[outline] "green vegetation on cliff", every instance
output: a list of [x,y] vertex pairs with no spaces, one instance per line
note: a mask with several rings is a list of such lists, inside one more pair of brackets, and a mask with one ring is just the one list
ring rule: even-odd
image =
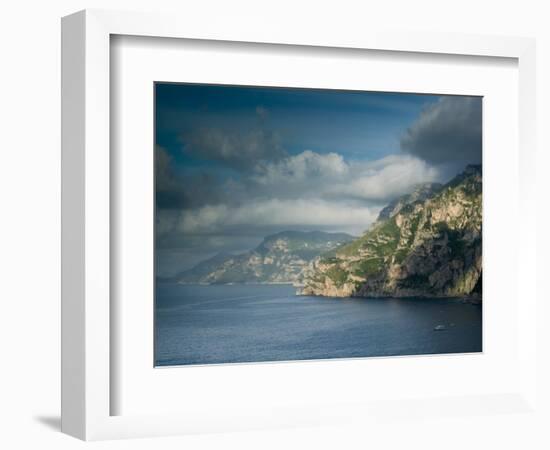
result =
[[302,293],[308,295],[351,296],[459,296],[480,295],[481,285],[482,178],[480,166],[468,166],[464,171],[444,186],[438,185],[422,186],[416,191],[393,202],[383,209],[376,223],[359,238],[314,261],[312,270],[305,281]]
[[[217,255],[178,275],[175,280],[182,283],[226,284],[231,283],[301,283],[309,270],[309,266],[312,260],[323,254],[328,254],[336,248],[355,239],[346,233],[329,233],[318,231],[286,231],[264,237],[261,243],[253,250],[236,255]],[[335,282],[340,283],[343,278],[334,270]]]

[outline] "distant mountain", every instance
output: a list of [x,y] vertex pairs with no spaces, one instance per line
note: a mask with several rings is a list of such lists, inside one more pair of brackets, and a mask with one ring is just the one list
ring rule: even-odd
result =
[[377,221],[368,231],[359,238],[339,248],[330,256],[323,255],[312,262],[301,293],[305,295],[379,297],[428,296],[477,296],[481,295],[482,271],[482,175],[481,166],[467,166],[465,171],[443,186],[435,185],[425,186],[411,194],[398,199],[383,209]]
[[207,276],[233,257],[231,254],[225,253],[219,253],[214,256],[197,264],[194,267],[179,274],[175,277],[177,281],[184,281],[188,283],[200,283],[203,278]]
[[196,283],[217,284],[240,283],[301,283],[306,275],[310,262],[320,255],[333,250],[356,238],[344,233],[329,233],[318,231],[305,232],[299,231],[285,231],[264,238],[260,245],[253,250],[237,255],[221,254],[200,263],[193,268],[179,274],[175,279],[180,283]]

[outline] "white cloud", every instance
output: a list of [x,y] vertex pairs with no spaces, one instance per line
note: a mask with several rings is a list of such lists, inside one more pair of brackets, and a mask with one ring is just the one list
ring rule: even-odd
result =
[[242,233],[247,230],[290,229],[322,229],[360,234],[375,220],[380,209],[392,199],[410,192],[420,183],[437,181],[440,175],[437,169],[420,159],[410,155],[394,155],[373,161],[346,161],[337,153],[320,154],[309,150],[277,161],[257,163],[250,175],[242,174],[242,179],[229,179],[223,187],[225,201],[203,203],[183,210],[174,210],[165,214],[160,210],[157,220],[157,234],[170,233],[197,234],[220,233],[238,228]]
[[377,160],[369,162],[352,161],[346,162],[342,156],[336,153],[320,154],[308,150],[297,155],[288,157],[276,162],[258,165],[251,179],[263,192],[281,196],[285,195],[326,198],[348,198],[379,202],[387,201],[411,191],[420,183],[436,181],[440,175],[439,171],[422,160],[410,155],[393,155]]
[[342,195],[347,195],[351,197],[374,201],[387,201],[412,191],[417,184],[436,181],[441,177],[439,171],[425,162],[415,157],[393,155],[377,161],[365,164],[358,163],[352,167],[350,178],[333,187],[333,191]]
[[296,199],[290,200],[270,199],[265,201],[256,200],[246,204],[233,207],[225,205],[210,205],[194,210],[182,212],[177,223],[178,231],[189,233],[198,233],[213,232],[228,227],[240,226],[247,227],[278,226],[282,228],[287,227],[301,227],[314,229],[323,228],[346,229],[358,233],[362,231],[375,220],[379,208],[362,205],[354,205],[346,204],[340,201],[329,201],[318,199]]
[[320,177],[324,179],[327,183],[332,179],[343,176],[348,173],[349,167],[342,156],[336,153],[321,154],[308,150],[297,155],[288,157],[273,163],[262,163],[256,166],[254,174],[251,179],[261,185],[270,186],[274,186],[282,183],[295,185],[304,183]]

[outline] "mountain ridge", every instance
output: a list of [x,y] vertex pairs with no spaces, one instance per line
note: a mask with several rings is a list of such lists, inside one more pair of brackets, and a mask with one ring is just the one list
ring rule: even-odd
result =
[[424,200],[433,196],[443,188],[443,184],[439,183],[423,183],[416,186],[416,187],[411,193],[403,195],[393,200],[385,207],[381,210],[377,218],[376,222],[381,222],[395,216],[404,207],[415,202]]
[[301,283],[303,279],[311,261],[318,256],[354,239],[351,235],[344,233],[331,233],[320,231],[283,231],[265,237],[255,249],[235,255],[221,254],[201,262],[191,269],[176,275],[175,280],[179,283],[188,284],[193,283],[208,284],[267,283]]
[[339,297],[357,296],[362,297],[449,297],[480,297],[482,278],[481,251],[482,166],[469,165],[465,170],[443,186],[437,186],[424,196],[402,196],[382,210],[378,220],[359,238],[339,248],[333,256],[316,258],[312,263],[299,294]]

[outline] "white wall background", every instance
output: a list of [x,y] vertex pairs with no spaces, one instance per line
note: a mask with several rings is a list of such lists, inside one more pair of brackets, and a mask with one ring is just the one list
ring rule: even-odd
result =
[[[38,448],[72,449],[90,445],[100,449],[137,448],[249,449],[310,448],[436,448],[455,449],[474,448],[527,449],[550,448],[548,433],[549,416],[509,415],[424,421],[414,419],[403,421],[402,427],[390,426],[284,430],[277,432],[260,432],[85,444],[59,433],[60,254],[60,17],[84,8],[178,11],[208,22],[215,14],[234,22],[267,17],[284,27],[290,22],[305,29],[315,24],[335,33],[342,27],[368,28],[370,24],[387,22],[388,27],[430,31],[450,31],[538,37],[538,141],[539,277],[546,280],[548,265],[544,263],[550,249],[546,234],[550,217],[549,183],[550,69],[550,15],[544,1],[461,0],[452,2],[439,0],[359,1],[272,1],[266,2],[239,0],[226,1],[112,0],[55,0],[51,1],[13,0],[3,4],[0,13],[0,80],[0,197],[2,212],[0,223],[0,398],[0,447],[5,449]],[[540,343],[541,381],[550,380],[550,332],[541,326]],[[539,313],[542,325],[550,323],[550,308],[542,303]],[[543,384],[540,395],[550,405],[549,389]],[[549,296],[540,290],[540,300]]]

